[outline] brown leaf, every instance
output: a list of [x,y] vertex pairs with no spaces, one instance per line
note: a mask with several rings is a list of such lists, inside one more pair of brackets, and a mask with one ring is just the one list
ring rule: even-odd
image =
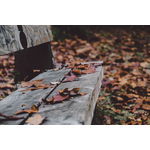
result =
[[7,85],[1,85],[0,88],[3,89],[14,89],[15,87],[14,86],[10,84],[5,84]]
[[92,47],[90,46],[82,48],[76,50],[77,54],[78,55],[82,54],[86,52],[87,53],[92,50]]
[[40,125],[46,118],[47,117],[43,118],[42,119],[41,115],[37,114],[33,117],[29,117],[26,121],[26,123],[29,123],[31,125]]
[[120,111],[120,109],[115,109],[114,112],[120,114],[121,109]]
[[147,119],[147,116],[146,115],[142,115],[142,119],[145,120]]
[[60,102],[61,102],[69,97],[69,95],[63,96],[59,94],[55,96],[54,95],[53,103]]
[[82,72],[82,73],[87,74],[91,74],[95,72],[97,72],[97,71],[91,68],[87,70]]
[[81,88],[73,88],[70,92],[78,93],[80,89]]
[[58,42],[53,41],[52,40],[51,45],[57,46],[55,45],[58,45]]
[[8,62],[5,58],[3,61],[3,65],[5,68],[8,64]]
[[32,104],[31,109],[27,110],[18,111],[14,114],[26,113],[26,112],[30,114],[30,113],[34,113],[38,112],[38,108],[34,105],[33,106]]
[[134,70],[133,69],[132,74],[137,75],[141,75],[141,74],[138,70]]
[[147,62],[144,62],[140,63],[140,67],[141,66],[144,68],[148,66],[150,64]]
[[42,70],[36,70],[38,69],[34,70],[32,71],[34,72],[40,72]]
[[[143,104],[143,99],[142,99],[135,100],[135,103],[139,103],[137,104],[141,105]],[[136,106],[137,106],[137,105],[136,104]]]
[[48,100],[43,99],[42,98],[43,102],[48,103],[52,103],[53,104],[57,102],[63,102],[61,101],[65,100],[71,96],[72,98],[72,96],[76,96],[80,95],[83,96],[87,94],[85,93],[78,93],[80,89],[81,88],[74,88],[70,90],[68,90],[68,88],[63,89],[65,90],[60,89],[58,93],[56,90],[57,95],[52,97]]
[[87,94],[85,93],[78,93],[83,96]]
[[65,90],[60,89],[59,92],[60,93],[56,92],[56,93],[64,96],[65,95],[66,95],[70,94],[70,90],[69,92],[68,88],[63,89]]
[[132,122],[128,122],[128,124],[135,125],[137,125],[139,123],[135,121],[130,121]]
[[80,70],[84,69],[84,70],[88,69],[89,64],[88,66],[88,64],[83,64],[85,65],[81,65],[77,66],[77,69],[82,69]]
[[52,103],[53,104],[57,102],[61,102],[69,97],[69,93],[68,95],[63,95],[57,94],[56,96],[52,97],[48,100],[44,100],[44,102],[48,103]]
[[45,89],[50,87],[54,87],[52,86],[46,85],[42,87],[37,87],[24,90],[20,90],[23,91],[31,91],[39,89]]
[[143,103],[142,108],[149,111],[150,109],[150,105],[144,104]]
[[45,79],[38,79],[40,80],[26,81],[28,82],[22,81],[18,88],[25,87],[29,87],[27,88],[31,87],[35,87],[34,88],[23,90],[20,91],[27,91],[39,89],[44,89],[50,87],[54,87],[51,85],[52,86],[45,84],[44,85],[42,81]]
[[81,70],[77,69],[76,70],[72,70],[71,72],[77,75],[81,75],[82,74]]
[[146,82],[144,81],[139,81],[138,84],[138,86],[145,87],[146,86]]
[[136,82],[132,82],[131,84],[132,88],[133,88],[137,87],[137,83]]
[[64,82],[71,81],[71,83],[74,79],[78,79],[78,77],[76,77],[72,72],[70,76],[69,75],[65,75],[66,79],[61,82]]
[[123,85],[127,83],[127,79],[123,78],[119,78],[120,83],[118,84]]
[[121,97],[117,97],[118,102],[119,101],[123,101],[124,99]]
[[133,94],[128,94],[126,95],[130,98],[135,98],[133,97],[138,98],[139,98],[139,95]]

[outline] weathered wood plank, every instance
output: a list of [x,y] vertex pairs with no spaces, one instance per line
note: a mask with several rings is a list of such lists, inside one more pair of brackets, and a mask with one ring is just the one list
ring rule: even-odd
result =
[[[62,103],[53,104],[49,105],[43,104],[39,107],[39,111],[38,113],[43,117],[47,117],[45,121],[41,124],[44,125],[73,124],[91,124],[92,119],[96,102],[100,91],[103,75],[103,67],[101,66],[97,68],[97,71],[99,71],[92,74],[82,75],[81,76],[78,81],[68,82],[63,83],[58,86],[54,91],[47,99],[48,99],[52,96],[54,96],[56,95],[55,91],[60,91],[58,90],[67,88],[71,89],[76,87],[80,88],[80,91],[78,92],[85,92],[88,93],[84,96],[79,96],[72,98],[69,100]],[[35,115],[34,113],[33,116]]]
[[46,25],[10,25],[0,25],[0,35],[1,39],[0,40],[0,55],[2,55],[6,54],[20,50],[31,47],[42,44],[43,43],[49,42],[53,39],[52,34],[50,28],[50,26]]
[[[15,115],[16,111],[22,110],[22,109],[21,105],[24,104],[25,104],[24,110],[25,109],[30,109],[31,105],[40,103],[39,102],[39,99],[46,96],[49,92],[53,90],[53,88],[44,89],[40,89],[32,91],[28,91],[24,92],[26,94],[22,94],[24,93],[19,91],[22,90],[27,89],[25,88],[21,88],[17,90],[10,95],[5,98],[1,101],[0,102],[0,112],[3,114],[11,116],[24,116],[26,119],[28,116],[28,114]],[[48,71],[43,73],[39,75],[30,81],[40,79],[44,79],[44,83],[46,84],[50,84],[50,82],[56,82],[62,80],[63,76],[64,78],[64,73],[66,74],[71,70],[69,69],[63,69],[56,71],[48,70]],[[14,124],[12,125],[20,124],[24,119],[15,120],[11,120],[5,119],[2,117],[0,117],[0,124]]]

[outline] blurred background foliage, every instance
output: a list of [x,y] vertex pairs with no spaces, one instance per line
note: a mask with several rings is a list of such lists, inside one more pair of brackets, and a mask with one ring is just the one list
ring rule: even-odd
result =
[[63,40],[66,38],[70,38],[70,39],[74,37],[75,36],[79,36],[77,37],[83,39],[87,39],[87,38],[93,35],[94,34],[90,31],[96,26],[84,25],[53,25],[52,27],[52,31],[54,38],[55,41],[60,40],[62,41]]
[[94,41],[94,33],[99,32],[102,30],[105,31],[114,30],[114,31],[119,28],[127,30],[132,33],[134,31],[136,31],[136,33],[140,32],[142,30],[147,32],[150,33],[150,28],[149,26],[141,25],[52,25],[52,34],[53,32],[54,41],[58,41],[58,40],[62,41],[66,38],[72,39],[75,35],[76,36],[79,38],[89,40],[93,39]]

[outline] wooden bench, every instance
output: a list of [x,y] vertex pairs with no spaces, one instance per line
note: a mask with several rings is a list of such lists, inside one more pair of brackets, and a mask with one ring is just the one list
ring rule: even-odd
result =
[[[0,124],[7,125],[25,125],[28,123],[24,122],[30,117],[34,117],[36,113],[29,113],[31,114],[26,113],[15,115],[16,111],[19,111],[23,109],[30,109],[31,105],[36,105],[38,109],[38,113],[44,118],[46,118],[42,123],[42,125],[55,125],[59,124],[60,125],[64,124],[81,125],[91,124],[96,103],[100,91],[103,75],[103,67],[99,66],[95,69],[98,71],[91,74],[82,74],[79,79],[72,82],[62,82],[65,78],[65,74],[68,74],[71,70],[64,67],[61,69],[56,71],[51,68],[55,67],[50,47],[50,42],[45,42],[47,43],[43,45],[48,48],[44,48],[50,53],[48,57],[43,54],[44,57],[47,57],[47,61],[51,56],[51,60],[43,65],[43,66],[39,64],[40,69],[49,69],[45,72],[40,74],[32,79],[31,81],[43,79],[45,84],[50,85],[50,82],[59,82],[62,84],[57,84],[52,87],[30,91],[20,92],[23,90],[27,89],[26,87],[17,89],[17,90],[5,98],[0,102],[0,113],[8,116],[23,117],[25,118],[15,120],[13,119],[8,119],[4,117],[0,116]],[[73,97],[68,99],[62,103],[52,104],[48,105],[40,101],[43,98],[47,100],[51,97],[56,95],[56,91],[62,90],[66,88],[70,89],[75,88],[80,88],[80,92],[85,92],[87,95]],[[39,50],[39,57],[40,55],[41,45],[38,46],[35,46],[30,48],[26,48],[22,51],[17,51],[16,55],[19,59],[23,58],[21,62],[25,61],[29,62],[26,64],[30,65],[32,62],[32,58],[30,60],[26,60],[25,54],[27,54],[26,56],[30,56],[31,51],[31,57],[35,54],[37,49]],[[99,63],[103,63],[101,62],[85,62],[84,64]],[[39,68],[35,68],[35,62],[34,65],[30,67],[30,70]],[[17,78],[20,80],[25,76]],[[18,68],[20,67],[17,62]],[[43,48],[42,51],[43,53]]]

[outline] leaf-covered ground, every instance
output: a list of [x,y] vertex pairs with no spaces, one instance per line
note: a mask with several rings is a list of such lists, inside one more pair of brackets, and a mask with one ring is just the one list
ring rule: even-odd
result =
[[[131,26],[121,27],[108,26],[104,27],[96,28],[93,32],[94,35],[89,37],[88,39],[81,39],[74,35],[72,38],[61,41],[55,41],[51,42],[54,58],[56,65],[65,64],[70,62],[87,61],[103,61],[104,70],[104,74],[102,86],[100,94],[98,99],[92,124],[131,124],[133,125],[150,124],[150,118],[149,114],[150,110],[150,35],[148,30],[145,30],[149,27],[135,27]],[[0,100],[11,93],[14,89],[14,81],[13,76],[16,72],[14,70],[14,56],[15,55],[11,54],[6,56],[0,56]],[[11,73],[13,70],[13,74]]]

